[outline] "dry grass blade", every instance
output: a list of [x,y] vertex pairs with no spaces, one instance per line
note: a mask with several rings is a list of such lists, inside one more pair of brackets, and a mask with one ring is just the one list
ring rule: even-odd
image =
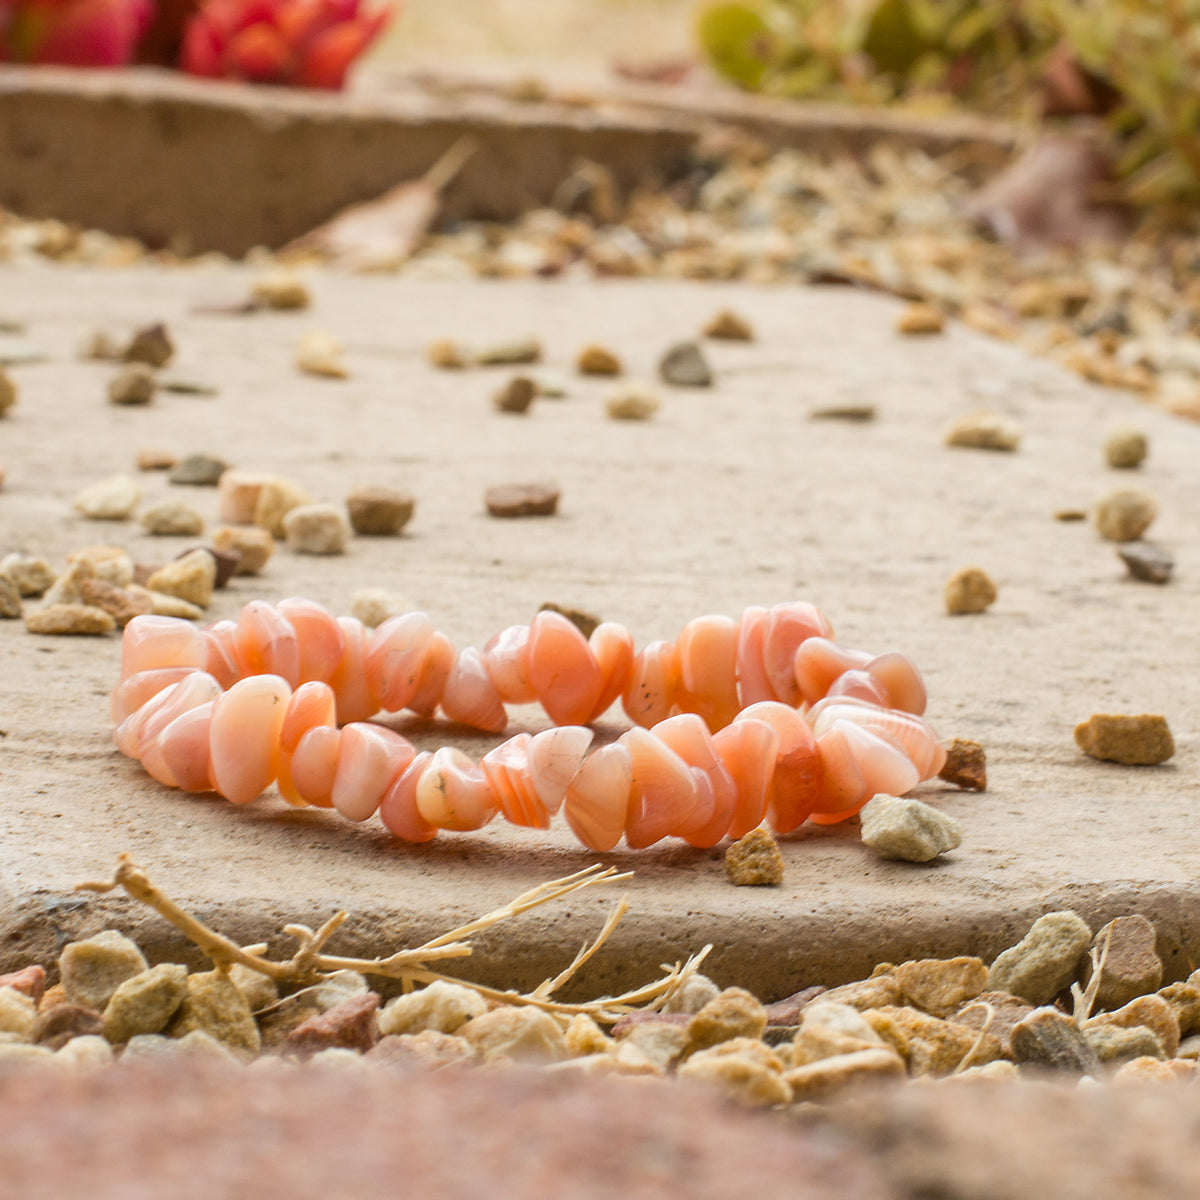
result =
[[1092,1013],[1103,977],[1112,937],[1112,928],[1111,923],[1107,930],[1102,948],[1092,948],[1090,955],[1092,967],[1092,976],[1085,991],[1076,983],[1072,984],[1070,989],[1073,1000],[1073,1018],[1078,1026],[1082,1028]]
[[533,1005],[562,1018],[585,1012],[599,1020],[614,1021],[638,1008],[659,1008],[692,977],[711,949],[709,945],[682,963],[664,965],[665,977],[619,995],[578,1003],[566,1003],[550,998],[605,944],[630,906],[624,896],[612,910],[599,934],[579,951],[572,963],[557,976],[542,983],[532,992],[503,991],[454,978],[431,968],[433,963],[471,955],[470,937],[516,915],[594,885],[627,879],[632,874],[597,864],[530,889],[503,906],[415,948],[399,950],[387,957],[368,959],[325,954],[325,945],[348,917],[340,911],[314,931],[304,924],[289,924],[282,930],[297,941],[299,947],[288,961],[268,960],[263,944],[243,948],[212,929],[167,897],[128,855],[121,855],[112,880],[80,883],[75,889],[105,893],[121,887],[131,898],[150,907],[193,942],[220,970],[238,963],[284,984],[308,985],[343,970],[401,981],[407,991],[414,984],[444,981],[463,984],[496,1003]]

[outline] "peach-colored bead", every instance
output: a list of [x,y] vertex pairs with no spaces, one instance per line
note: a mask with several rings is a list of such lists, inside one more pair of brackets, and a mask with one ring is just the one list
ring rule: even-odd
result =
[[365,661],[368,685],[380,708],[389,712],[398,712],[408,706],[418,689],[422,670],[435,634],[433,623],[423,612],[411,612],[389,618],[379,625],[369,638]]
[[236,643],[237,633],[237,625],[234,621],[224,620],[212,624],[201,631],[205,640],[206,650],[205,670],[215,678],[222,687],[226,690],[243,675],[238,660]]
[[303,733],[291,757],[289,769],[291,786],[300,800],[307,804],[324,808],[332,808],[332,795],[343,731],[334,726],[316,725]]
[[518,826],[546,829],[550,826],[550,815],[533,786],[529,758],[532,735],[522,733],[502,743],[483,757],[480,766],[497,797],[502,813],[509,822]]
[[632,776],[625,832],[627,844],[632,848],[641,849],[655,843],[690,821],[701,802],[697,795],[690,768],[678,755],[648,731],[636,727],[623,734],[619,740],[629,752],[632,766]]
[[285,679],[292,688],[300,683],[300,652],[299,641],[295,628],[278,610],[262,601],[251,601],[242,608],[236,623],[235,645],[241,676],[275,674]]
[[443,747],[435,752],[431,761],[421,775],[416,787],[416,805],[420,816],[430,824],[442,829],[461,831],[475,830],[488,823],[498,811],[499,801],[482,770],[471,761],[467,755],[453,747]]
[[798,601],[774,606],[768,612],[763,631],[763,658],[764,668],[776,699],[794,707],[801,702],[801,691],[794,668],[798,649],[812,638],[832,638],[832,627],[821,612],[811,604]]
[[219,792],[233,803],[242,804],[249,803],[264,791],[276,777],[279,750],[278,739],[291,690],[282,678],[272,675],[261,675],[239,681],[217,699],[212,716],[210,746],[213,778]]
[[452,642],[444,634],[437,632],[432,637],[422,667],[416,691],[406,707],[422,716],[431,717],[437,708],[455,658],[455,649]]
[[412,745],[400,735],[386,728],[361,722],[354,722],[343,727],[337,767],[331,794],[332,806],[344,817],[353,821],[363,821],[375,812],[389,786],[412,761],[416,753]]
[[659,640],[649,643],[635,658],[628,685],[622,696],[623,709],[629,718],[636,724],[647,728],[670,716],[679,679],[678,660],[673,643]]
[[736,655],[739,703],[742,708],[758,702],[772,700],[776,698],[763,662],[763,644],[767,610],[761,607],[749,607],[743,611],[738,623],[738,634]]
[[529,703],[536,700],[537,696],[528,678],[528,655],[529,625],[515,625],[507,628],[486,643],[481,656],[485,667],[504,703],[509,704]]
[[563,802],[568,786],[578,771],[593,737],[591,730],[581,726],[563,726],[540,732],[532,737],[529,749],[529,780],[541,804],[551,816],[557,813]]
[[178,682],[195,671],[195,667],[165,667],[138,672],[121,681],[113,691],[110,698],[110,714],[114,725],[119,725],[139,708],[165,688]]
[[370,631],[355,617],[341,617],[336,620],[344,637],[345,648],[340,662],[328,681],[336,697],[339,722],[343,724],[367,719],[379,711],[379,705],[368,684],[365,669],[365,657]]
[[850,698],[874,704],[886,705],[887,701],[886,691],[882,683],[866,669],[852,668],[845,671],[835,679],[826,692],[826,697]]
[[122,637],[121,668],[121,681],[143,671],[168,667],[188,667],[203,669],[207,659],[207,648],[201,632],[189,622],[176,618],[144,614],[133,617],[127,624]]
[[295,690],[289,700],[280,731],[279,740],[280,751],[276,782],[281,794],[288,803],[299,806],[307,803],[292,779],[292,760],[301,739],[310,729],[321,726],[336,728],[336,698],[328,684],[318,681],[308,681]]
[[744,709],[736,720],[760,720],[774,729],[779,739],[776,762],[768,790],[768,814],[770,826],[777,832],[785,833],[797,828],[808,816],[816,803],[823,772],[822,760],[811,728],[797,710],[779,702],[761,702]]
[[[143,704],[127,716],[114,730],[114,739],[117,749],[126,757],[137,758],[138,740],[141,726],[167,703],[174,692],[180,685],[181,681],[169,685],[154,694]],[[194,673],[188,670],[188,675]]]
[[440,702],[443,713],[450,720],[489,732],[500,733],[506,727],[508,718],[501,697],[475,648],[466,648],[458,654],[445,682]]
[[588,718],[588,723],[595,721],[625,692],[631,682],[635,653],[633,638],[625,627],[615,622],[602,622],[593,632],[588,643],[602,675],[602,690]]
[[210,744],[212,717],[215,701],[210,701],[179,715],[164,728],[157,738],[157,750],[163,764],[174,781],[173,785],[187,792],[202,792],[214,790],[215,784],[212,778]]
[[615,846],[625,831],[632,780],[632,760],[626,747],[618,742],[597,749],[586,758],[569,785],[562,811],[570,827],[582,843],[593,851],[606,852]]
[[699,714],[713,732],[730,723],[739,710],[736,674],[737,626],[733,620],[724,616],[713,615],[694,619],[685,626],[676,643],[680,679],[674,702],[682,712]]
[[771,726],[754,718],[736,720],[713,736],[714,749],[734,781],[737,793],[737,804],[727,832],[731,838],[740,838],[760,825],[766,816],[770,785],[778,756],[779,736]]
[[345,635],[338,621],[328,610],[312,601],[293,597],[281,601],[276,607],[279,614],[286,619],[295,631],[299,646],[299,677],[301,681],[330,681],[342,660],[346,646]]
[[799,646],[794,656],[793,673],[795,688],[798,697],[794,703],[799,704],[801,700],[811,706],[824,697],[835,680],[847,670],[865,667],[871,660],[871,655],[842,646],[823,637],[812,637]]
[[[714,768],[723,769],[712,745],[712,739],[704,719],[698,714],[684,713],[669,718],[653,726],[649,733],[683,760],[690,768],[697,769],[703,774]],[[681,813],[669,832],[680,837],[700,831],[714,819],[717,798],[711,785],[697,788],[697,801],[690,813]],[[728,811],[724,814],[726,828],[732,816],[736,800],[729,779]],[[698,782],[693,775],[693,784]]]
[[382,823],[395,836],[411,843],[424,843],[436,837],[438,829],[423,819],[418,811],[416,803],[416,788],[419,780],[434,756],[427,751],[417,755],[409,765],[389,786],[380,804],[379,813]]
[[577,627],[560,613],[543,611],[537,614],[531,624],[528,646],[528,677],[535,694],[551,720],[560,725],[580,724],[589,719],[605,685],[599,666],[587,642]]
[[216,681],[208,673],[193,671],[173,689],[169,698],[139,725],[135,755],[150,775],[167,786],[178,786],[174,776],[163,761],[157,741],[160,733],[178,716],[201,705],[215,701],[223,692]]
[[886,706],[917,715],[925,713],[927,701],[927,692],[920,673],[914,663],[904,654],[892,650],[874,658],[864,667],[884,688]]
[[830,697],[819,702],[806,715],[806,719],[818,736],[835,721],[848,721],[894,743],[915,766],[920,779],[931,778],[941,770],[945,760],[945,751],[932,728],[921,718],[912,714],[844,697]]

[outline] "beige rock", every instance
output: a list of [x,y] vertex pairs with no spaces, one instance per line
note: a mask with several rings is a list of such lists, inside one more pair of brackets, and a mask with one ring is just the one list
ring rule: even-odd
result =
[[1104,454],[1107,464],[1111,467],[1119,469],[1131,469],[1139,467],[1145,459],[1148,452],[1148,440],[1144,431],[1138,427],[1127,425],[1122,425],[1110,431],[1104,441]]
[[619,356],[607,347],[597,344],[590,344],[581,350],[576,361],[577,370],[584,375],[615,376],[622,373],[623,365]]
[[288,548],[297,553],[315,555],[339,555],[345,552],[350,533],[349,526],[340,507],[332,504],[307,504],[291,509],[283,519],[284,535]]
[[252,1012],[256,1012],[276,1002],[279,998],[278,987],[272,979],[260,972],[240,964],[234,964],[229,971],[230,979],[246,1000]]
[[261,1044],[260,1036],[247,1000],[227,976],[217,971],[190,974],[187,978],[185,995],[167,1029],[168,1037],[181,1038],[196,1031],[206,1033],[241,1059],[245,1060],[257,1054]]
[[182,1002],[187,991],[187,968],[179,964],[165,963],[148,969],[123,981],[113,994],[103,1012],[103,1035],[110,1043],[123,1043],[140,1034],[156,1034],[164,1029]]
[[896,322],[897,332],[906,335],[926,335],[942,333],[944,327],[944,319],[940,310],[931,304],[920,302],[915,302],[908,305],[899,315]]
[[311,294],[304,282],[290,270],[278,269],[263,275],[254,282],[251,289],[251,302],[257,306],[279,311],[297,311],[309,308],[311,303]]
[[147,970],[148,965],[138,946],[127,937],[115,930],[105,930],[95,936],[68,944],[59,956],[58,965],[67,1001],[103,1012],[121,983]]
[[152,368],[144,363],[131,363],[118,371],[108,383],[108,398],[110,403],[120,406],[142,406],[150,404],[154,398],[157,388],[156,376]]
[[468,1021],[457,1030],[458,1035],[464,1038],[485,1063],[501,1058],[530,1063],[554,1062],[566,1057],[568,1052],[561,1028],[550,1015],[532,1006],[502,1006]]
[[1119,1063],[1142,1057],[1164,1058],[1161,1042],[1153,1031],[1144,1026],[1127,1027],[1108,1025],[1099,1025],[1084,1029],[1084,1040],[1103,1064]]
[[1160,989],[1156,994],[1170,1005],[1176,1016],[1180,1029],[1181,1039],[1200,1030],[1200,989],[1186,982],[1176,982]]
[[906,1076],[905,1060],[891,1047],[862,1049],[791,1068],[784,1073],[784,1080],[791,1089],[794,1102],[820,1102],[855,1085],[876,1084],[881,1080],[900,1079]]
[[167,500],[143,510],[140,519],[143,526],[151,535],[174,536],[193,536],[201,534],[204,528],[204,520],[201,514],[191,506],[178,501]]
[[726,872],[731,882],[738,886],[777,886],[784,881],[784,862],[774,837],[768,829],[761,827],[751,831],[728,847],[724,859]]
[[525,375],[518,375],[511,378],[492,395],[493,405],[499,412],[517,415],[527,413],[538,392],[533,381]]
[[720,340],[751,341],[756,340],[753,328],[747,320],[733,311],[726,309],[720,311],[704,326],[702,333],[704,337]]
[[25,626],[30,633],[45,635],[103,635],[113,632],[117,626],[114,618],[103,609],[83,604],[56,604],[25,615]]
[[944,601],[948,613],[952,615],[975,614],[986,611],[997,599],[998,592],[995,583],[981,567],[970,566],[959,569],[949,578],[944,586]]
[[1192,1061],[1180,1061],[1164,1062],[1156,1058],[1144,1057],[1132,1060],[1120,1068],[1113,1076],[1113,1082],[1125,1084],[1150,1083],[1171,1083],[1183,1080],[1191,1080],[1196,1077],[1198,1064]]
[[32,998],[12,987],[0,987],[0,1033],[8,1034],[23,1042],[33,1041],[37,1015],[37,1009]]
[[0,370],[0,417],[4,416],[17,402],[18,395],[16,387],[12,380],[4,371]]
[[211,603],[216,575],[216,566],[212,556],[202,549],[197,549],[156,570],[149,578],[146,585],[149,589],[182,599],[203,609]]
[[905,1059],[910,1074],[942,1076],[967,1066],[983,1064],[1004,1055],[999,1040],[991,1031],[982,1034],[961,1024],[933,1017],[907,1005],[869,1010],[863,1016],[880,1037]]
[[872,798],[861,811],[862,841],[882,858],[924,863],[931,861],[941,854],[961,845],[961,828],[955,819],[920,801],[907,797],[896,797],[881,793]]
[[1165,718],[1159,714],[1126,715],[1122,714],[1093,714],[1088,720],[1076,726],[1074,733],[1075,742],[1083,752],[1093,758],[1129,765],[1157,765],[1170,759],[1174,753],[1174,741]]
[[888,971],[878,973],[869,978],[830,989],[821,995],[821,1003],[833,1003],[846,1004],[862,1012],[872,1009],[903,1005],[903,993],[891,967]]
[[130,517],[142,499],[142,488],[134,478],[120,473],[80,489],[73,498],[73,506],[80,515],[93,520],[125,520]]
[[783,1105],[792,1101],[792,1090],[785,1078],[781,1059],[761,1042],[750,1038],[735,1038],[714,1047],[696,1052],[678,1068],[678,1078],[717,1088],[727,1098],[745,1107],[761,1107]]
[[273,537],[282,539],[284,535],[284,519],[289,512],[298,507],[313,503],[312,497],[296,483],[283,477],[272,477],[264,482],[259,491],[254,510],[254,524],[270,532]]
[[632,1046],[658,1070],[665,1072],[671,1064],[681,1057],[688,1043],[686,1027],[677,1023],[649,1020],[633,1023],[620,1041],[620,1051]]
[[365,588],[356,592],[352,598],[349,613],[369,628],[375,628],[391,617],[412,611],[413,607],[407,600],[395,593],[381,588]]
[[135,616],[153,612],[154,606],[149,594],[142,591],[136,593],[127,589],[117,587],[103,580],[90,578],[80,581],[79,588],[81,602],[89,606],[101,609],[111,615],[118,628],[123,628]]
[[972,448],[1009,452],[1015,451],[1019,446],[1022,434],[1021,428],[1014,420],[997,413],[984,411],[968,414],[958,419],[946,433],[945,442],[948,446]]
[[1032,1065],[1045,1069],[1093,1074],[1099,1069],[1099,1060],[1076,1023],[1070,1016],[1056,1008],[1038,1007],[1012,1027],[1010,1039],[1012,1057],[1019,1063]]
[[476,1057],[474,1049],[465,1039],[433,1030],[426,1030],[416,1034],[384,1036],[364,1057],[369,1062],[412,1070],[430,1071],[474,1062]]
[[569,1023],[565,1032],[564,1038],[568,1052],[572,1057],[607,1054],[614,1044],[612,1040],[591,1017],[584,1013],[578,1013]]
[[1158,1039],[1167,1058],[1174,1058],[1180,1042],[1180,1028],[1178,1019],[1172,1006],[1163,998],[1154,993],[1136,998],[1115,1011],[1101,1014],[1090,1019],[1085,1025],[1085,1031],[1104,1026],[1117,1026],[1126,1028],[1145,1027],[1151,1030]]
[[217,484],[218,513],[220,520],[233,524],[250,524],[254,522],[259,498],[265,486],[273,480],[271,476],[246,472],[231,467],[222,473]]
[[988,978],[988,990],[1008,992],[1037,1005],[1046,1004],[1076,979],[1082,959],[1092,939],[1091,929],[1075,912],[1065,910],[1047,914],[1039,918],[1020,942],[1002,953],[991,965]]
[[134,580],[134,563],[128,551],[120,547],[104,545],[93,545],[75,551],[68,555],[68,563],[85,562],[91,565],[95,578],[112,584],[118,587],[127,587]]
[[394,536],[400,533],[411,519],[415,510],[415,498],[409,493],[384,486],[364,486],[352,490],[345,500],[352,528],[356,534],[366,536]]
[[213,530],[211,536],[212,543],[218,550],[235,553],[240,557],[234,571],[234,576],[251,576],[259,574],[274,552],[275,540],[269,531],[257,528],[241,529],[224,526]]
[[550,482],[533,482],[531,483],[496,485],[485,489],[485,506],[490,516],[506,518],[555,515],[560,497],[558,485]]
[[73,1038],[55,1052],[54,1057],[55,1064],[75,1070],[92,1070],[111,1065],[115,1059],[111,1045],[104,1037],[93,1035],[84,1035]]
[[54,1052],[47,1047],[21,1042],[5,1042],[0,1044],[0,1065],[39,1061],[51,1061],[54,1057]]
[[301,372],[324,378],[345,379],[350,375],[345,364],[344,348],[340,340],[323,330],[311,330],[302,336],[297,347],[295,362]]
[[47,605],[80,603],[83,599],[79,588],[84,581],[96,579],[95,567],[88,560],[79,560],[69,564],[66,570],[56,579],[54,585],[46,592],[45,601]]
[[123,356],[126,362],[145,364],[153,368],[165,366],[174,355],[174,346],[167,329],[163,323],[156,323],[136,331],[124,351]]
[[169,477],[169,482],[174,485],[196,487],[212,487],[219,486],[220,477],[230,468],[226,461],[210,454],[202,453],[194,453],[186,456],[174,467]]
[[432,366],[442,369],[463,369],[470,365],[474,358],[473,352],[461,343],[446,339],[442,339],[430,344],[427,351],[428,360]]
[[986,753],[983,745],[971,740],[954,738],[947,750],[946,760],[939,773],[938,777],[959,787],[972,790],[985,791],[987,786],[986,767]]
[[908,1003],[934,1016],[945,1018],[958,1010],[965,1002],[973,999],[983,992],[988,983],[988,969],[980,958],[973,957],[959,957],[945,960],[932,959],[910,961],[896,967],[895,976]]
[[479,993],[473,989],[444,981],[436,981],[419,990],[396,997],[378,1013],[379,1032],[385,1036],[395,1034],[413,1034],[428,1030],[451,1034],[456,1032],[469,1021],[487,1012],[487,1003]]
[[1020,1078],[1020,1071],[1016,1064],[1002,1059],[997,1059],[992,1062],[978,1066],[970,1067],[954,1076],[946,1077],[945,1082],[953,1083],[963,1081],[993,1081],[1014,1082]]
[[1159,510],[1158,501],[1146,493],[1132,488],[1119,488],[1109,492],[1097,503],[1095,514],[1096,526],[1101,536],[1114,542],[1127,542],[1139,539],[1155,519]]
[[55,582],[58,573],[44,558],[13,552],[0,559],[0,573],[15,584],[21,596],[34,598],[42,596]]
[[1095,999],[1095,1007],[1099,1010],[1117,1009],[1137,997],[1156,991],[1162,983],[1163,965],[1156,951],[1156,932],[1152,923],[1139,913],[1117,918],[1099,930],[1092,941],[1091,954],[1084,960],[1081,981],[1085,987],[1089,984],[1093,975],[1092,962],[1102,957],[1104,966]]
[[23,613],[19,589],[7,576],[0,575],[0,619],[20,619]]
[[227,1064],[234,1064],[245,1060],[204,1029],[195,1029],[179,1037],[148,1034],[135,1036],[126,1045],[121,1055],[121,1062],[153,1061],[181,1057],[216,1061]]
[[748,991],[736,987],[725,989],[693,1016],[686,1027],[688,1048],[691,1053],[703,1050],[734,1038],[760,1038],[766,1026],[767,1017],[764,1006]]
[[174,617],[187,620],[199,620],[204,616],[204,610],[189,601],[166,593],[145,588],[135,584],[126,589],[134,604],[140,606],[144,604],[149,606],[149,610],[153,615]]
[[1193,1036],[1182,1039],[1176,1056],[1177,1058],[1191,1060],[1196,1060],[1200,1059],[1200,1035],[1193,1035]]
[[708,977],[700,973],[693,973],[687,981],[670,996],[663,1007],[663,1011],[693,1015],[699,1012],[710,1002],[720,996],[720,988]]
[[523,365],[540,362],[542,355],[541,343],[535,337],[524,337],[487,345],[474,352],[473,361],[480,366]]
[[801,1019],[801,1024],[793,1038],[790,1056],[790,1066],[800,1066],[828,1058],[886,1045],[884,1041],[859,1011],[849,1005],[825,1001],[823,997],[805,1007]]
[[631,421],[641,421],[650,419],[658,412],[662,404],[661,394],[650,384],[638,381],[628,381],[615,386],[606,393],[604,400],[605,410],[609,418],[616,420]]
[[1014,1026],[1034,1011],[1034,1006],[1018,997],[1006,992],[991,991],[982,993],[967,1003],[948,1019],[974,1030],[976,1034],[986,1026],[999,1040],[1004,1054],[1011,1055],[1011,1033]]

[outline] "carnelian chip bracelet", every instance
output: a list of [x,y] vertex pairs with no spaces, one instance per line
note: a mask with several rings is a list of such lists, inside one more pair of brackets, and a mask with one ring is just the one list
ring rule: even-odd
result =
[[[428,841],[440,830],[473,831],[501,812],[513,824],[545,829],[557,811],[591,850],[609,850],[622,838],[638,849],[671,835],[703,848],[768,822],[786,833],[810,818],[819,824],[846,820],[879,791],[902,794],[939,771],[946,755],[924,719],[925,689],[915,666],[901,653],[873,656],[837,645],[824,615],[803,601],[746,610],[739,619],[709,615],[690,622],[675,642],[652,642],[636,655],[629,632],[615,623],[600,624],[589,639],[558,613],[540,612],[530,625],[509,627],[479,650],[456,650],[423,612],[393,617],[371,632],[354,618],[335,618],[314,602],[291,598],[275,606],[251,601],[238,617],[200,629],[179,619],[139,615],[125,627],[121,675],[111,701],[117,747],[162,783],[188,791],[215,791],[237,804],[249,803],[274,782],[289,803],[333,808],[349,819],[362,822],[376,812],[393,835],[412,842]],[[507,723],[506,704],[539,702],[558,727],[509,739],[476,762],[452,747],[420,753],[402,736],[364,718],[405,708],[500,733]],[[619,697],[635,727],[588,755],[594,721]]]

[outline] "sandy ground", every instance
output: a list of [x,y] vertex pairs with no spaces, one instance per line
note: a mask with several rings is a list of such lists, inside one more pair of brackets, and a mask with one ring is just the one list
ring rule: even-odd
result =
[[[12,369],[22,400],[0,424],[0,457],[10,476],[0,496],[0,551],[19,547],[55,561],[89,542],[125,544],[140,561],[165,561],[189,543],[75,517],[69,499],[81,485],[132,467],[139,445],[216,453],[240,467],[281,471],[331,501],[364,482],[403,485],[418,496],[417,515],[404,538],[355,542],[344,558],[318,560],[279,550],[262,579],[239,581],[213,603],[212,617],[233,616],[246,600],[304,594],[344,613],[360,586],[387,586],[410,598],[461,644],[477,644],[550,599],[627,623],[638,643],[674,635],[691,616],[804,597],[822,606],[848,644],[908,652],[927,673],[931,719],[944,735],[976,738],[988,748],[991,789],[983,796],[927,784],[918,793],[963,821],[964,847],[931,868],[877,861],[853,825],[786,838],[787,877],[781,889],[733,889],[720,857],[674,844],[604,858],[638,873],[627,885],[634,909],[584,986],[598,992],[637,981],[710,941],[714,977],[777,998],[812,982],[856,978],[878,961],[946,952],[998,953],[1041,912],[1073,905],[1095,924],[1136,908],[1157,920],[1170,978],[1200,962],[1200,856],[1194,836],[1200,690],[1195,619],[1200,582],[1200,430],[960,328],[917,342],[894,334],[895,301],[849,290],[650,283],[428,283],[318,275],[313,313],[235,318],[194,315],[194,303],[239,299],[251,276],[244,268],[112,271],[6,266],[0,317],[20,319],[51,361]],[[425,936],[590,860],[564,831],[538,836],[499,825],[413,849],[391,841],[375,821],[359,826],[267,798],[245,810],[164,790],[112,750],[105,698],[117,675],[117,639],[33,638],[18,621],[0,623],[0,970],[38,955],[48,961],[77,931],[143,919],[122,902],[71,895],[74,882],[108,873],[118,852],[128,849],[166,888],[246,942],[350,908],[344,948],[378,951]],[[757,344],[710,346],[719,384],[710,391],[672,391],[654,423],[614,424],[602,415],[603,383],[573,379],[569,399],[539,401],[524,419],[493,413],[489,397],[506,372],[434,372],[422,350],[436,336],[480,341],[537,332],[550,364],[566,371],[583,342],[603,340],[646,376],[666,342],[694,332],[721,305],[741,310],[760,330]],[[181,347],[177,369],[219,384],[216,398],[163,395],[146,410],[117,410],[104,401],[110,366],[75,359],[77,343],[96,325],[123,329],[165,319]],[[507,924],[484,940],[469,970],[491,981],[528,984],[561,967],[598,921],[606,901],[599,894]],[[1058,523],[1052,514],[1123,484],[1148,488],[1163,504],[1153,535],[1178,555],[1177,579],[1165,588],[1135,583],[1090,525]],[[1094,711],[1165,712],[1174,728],[1179,754],[1161,769],[1123,768],[1083,758],[1070,739],[1073,725]],[[486,484],[551,476],[563,485],[562,514],[551,520],[500,522],[483,515]],[[1027,431],[1019,454],[946,449],[942,431],[958,414],[984,406],[1015,416]],[[943,579],[966,563],[985,565],[1001,587],[997,606],[981,618],[948,618],[941,607]],[[300,333],[317,325],[345,339],[352,379],[338,383],[299,376],[291,360]],[[1135,419],[1152,440],[1150,461],[1135,476],[1106,469],[1099,448],[1105,429]],[[875,402],[880,419],[864,426],[808,420],[810,408],[839,401]],[[424,748],[450,741],[481,754],[492,740],[395,720]],[[215,517],[215,492],[170,487],[161,476],[143,478],[148,500],[175,494]],[[135,935],[156,954],[179,954],[156,918],[145,918]],[[510,730],[539,727],[533,710],[519,710]],[[621,727],[614,709],[600,732]]]

